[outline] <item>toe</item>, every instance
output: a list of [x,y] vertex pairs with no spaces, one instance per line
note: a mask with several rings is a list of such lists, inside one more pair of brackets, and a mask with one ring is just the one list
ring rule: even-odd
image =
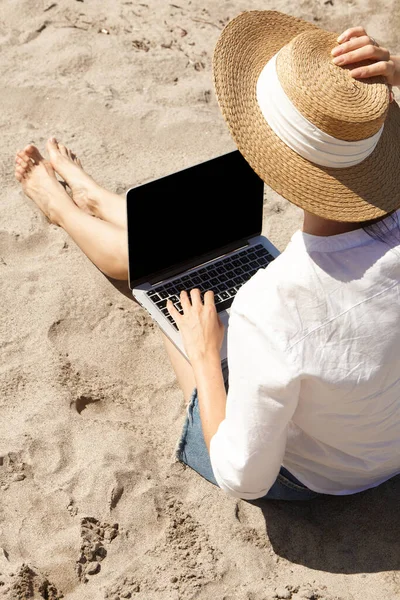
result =
[[46,144],[46,147],[50,157],[50,161],[54,167],[58,164],[60,156],[60,152],[59,145],[55,137],[51,137],[53,138],[49,138]]
[[29,155],[24,151],[26,150],[21,150],[23,151],[19,151],[16,157],[16,162],[18,162],[18,159],[21,159],[26,162],[31,161],[31,159]]
[[20,176],[23,177],[26,172],[26,169],[21,166],[18,165],[15,170],[16,174],[22,175]]
[[64,156],[68,157],[67,147],[62,144],[57,145],[59,146],[60,153]]
[[39,162],[44,159],[44,158],[39,151],[37,147],[31,144],[27,146],[24,149],[25,154],[36,162]]
[[49,138],[46,145],[49,152],[54,151],[58,151],[59,148],[57,139],[54,137],[50,137],[52,138]]
[[19,162],[20,159],[21,160],[28,164],[29,167],[32,163],[33,165],[33,160],[28,154],[23,151],[19,156],[19,160],[17,161],[15,162]]
[[16,163],[21,166],[25,169],[29,168],[28,167],[28,162],[20,157],[18,157],[20,156],[16,157]]

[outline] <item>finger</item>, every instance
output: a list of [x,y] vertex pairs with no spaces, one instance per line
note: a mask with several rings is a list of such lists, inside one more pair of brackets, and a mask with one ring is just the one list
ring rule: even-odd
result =
[[380,61],[368,66],[360,67],[350,70],[350,75],[354,78],[361,79],[371,77],[380,76],[384,76],[390,79],[393,75],[395,70],[395,66],[393,61]]
[[332,56],[337,56],[351,51],[367,45],[371,43],[371,41],[369,37],[365,35],[365,36],[356,37],[346,42],[334,47],[331,52]]
[[342,43],[347,41],[351,39],[353,37],[358,37],[362,36],[367,35],[365,29],[361,26],[355,26],[357,27],[350,28],[344,31],[337,39],[338,43]]
[[178,321],[181,316],[179,312],[175,307],[171,300],[168,299],[167,302],[166,306],[170,315],[174,318],[175,322],[178,323]]
[[192,303],[193,306],[197,306],[202,305],[200,290],[197,288],[190,290],[190,295]]
[[186,311],[191,308],[191,303],[189,299],[189,297],[186,291],[182,291],[180,294],[180,300],[183,310]]
[[215,304],[214,299],[214,292],[211,290],[210,290],[206,292],[204,296],[204,304],[207,305],[213,305]]
[[389,60],[390,56],[389,52],[385,49],[370,44],[356,50],[334,58],[333,60],[334,64],[342,66],[347,64],[351,64],[359,62],[366,60],[385,61]]

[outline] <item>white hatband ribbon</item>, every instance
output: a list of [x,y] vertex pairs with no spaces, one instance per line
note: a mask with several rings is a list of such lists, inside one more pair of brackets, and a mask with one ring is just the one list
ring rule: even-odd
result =
[[287,96],[280,83],[277,72],[276,65],[277,55],[275,55],[262,70],[257,83],[257,100],[262,113],[268,124],[277,136],[289,147],[302,157],[317,165],[334,168],[345,168],[359,164],[369,156],[375,148],[383,131],[383,124],[378,132],[371,137],[357,141],[348,141],[337,139],[322,131],[302,115]]

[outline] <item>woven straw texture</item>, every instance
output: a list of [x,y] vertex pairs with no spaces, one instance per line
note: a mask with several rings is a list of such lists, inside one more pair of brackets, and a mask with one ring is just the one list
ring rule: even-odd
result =
[[[361,222],[376,219],[400,207],[400,109],[395,102],[389,103],[389,90],[382,77],[363,81],[352,78],[347,69],[333,65],[330,52],[336,44],[337,35],[323,30],[308,22],[274,11],[251,11],[239,15],[225,27],[216,45],[213,62],[214,82],[220,108],[238,148],[254,170],[270,187],[297,206],[325,218],[338,221]],[[316,165],[301,157],[283,143],[267,124],[257,103],[256,88],[258,78],[264,66],[279,51],[277,70],[282,87],[297,109],[320,129],[341,140],[358,140],[373,136],[385,122],[382,135],[373,153],[359,165],[340,169],[327,168]]]

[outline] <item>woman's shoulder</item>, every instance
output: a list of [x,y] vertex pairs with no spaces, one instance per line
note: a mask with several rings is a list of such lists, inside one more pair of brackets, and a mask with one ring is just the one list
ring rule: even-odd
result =
[[310,292],[310,283],[314,276],[314,270],[308,254],[303,245],[299,243],[295,235],[284,251],[275,258],[266,268],[262,268],[247,282],[242,287],[238,296],[248,301],[249,297],[253,297],[255,293],[269,299],[278,298],[282,299],[286,293],[289,297],[303,289],[304,292]]
[[[304,333],[304,328],[309,326],[310,308],[318,306],[318,313],[323,310],[324,298],[317,298],[318,292],[314,280],[315,274],[307,252],[302,252],[293,244],[289,244],[287,248],[272,262],[264,269],[260,269],[239,291],[232,306],[232,312],[237,315],[241,315],[268,334],[279,332],[280,339],[285,338],[288,346]],[[316,315],[312,308],[312,319],[323,318],[322,314]]]

